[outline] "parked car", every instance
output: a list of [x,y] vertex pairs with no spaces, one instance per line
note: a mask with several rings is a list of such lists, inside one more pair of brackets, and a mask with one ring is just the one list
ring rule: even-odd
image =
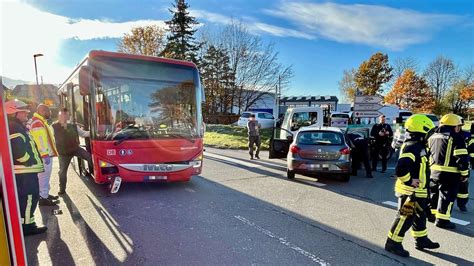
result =
[[260,123],[262,128],[270,128],[274,127],[275,121],[275,119],[272,114],[264,112],[244,112],[240,117],[237,123],[238,126],[246,127],[249,120],[251,114],[255,114],[256,118],[256,120]]
[[298,131],[289,147],[289,151],[287,157],[287,177],[292,180],[296,174],[310,175],[319,174],[333,174],[338,176],[342,181],[346,182],[350,180],[351,166],[351,162],[350,149],[346,138],[341,129],[333,127],[323,127],[319,128],[303,128]]

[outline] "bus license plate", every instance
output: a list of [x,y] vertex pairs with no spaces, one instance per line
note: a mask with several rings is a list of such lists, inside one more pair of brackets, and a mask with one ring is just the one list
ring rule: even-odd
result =
[[145,176],[145,180],[167,180],[167,176]]

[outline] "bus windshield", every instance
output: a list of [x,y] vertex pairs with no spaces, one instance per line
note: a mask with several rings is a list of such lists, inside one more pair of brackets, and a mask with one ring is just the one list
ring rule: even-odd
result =
[[106,61],[99,64],[95,87],[96,91],[95,103],[97,116],[96,120],[95,135],[96,139],[121,141],[131,139],[191,138],[199,137],[201,132],[198,128],[197,104],[198,100],[197,95],[198,87],[197,70],[191,67],[185,67],[153,62],[145,62],[141,61],[132,63],[114,59],[114,61]]

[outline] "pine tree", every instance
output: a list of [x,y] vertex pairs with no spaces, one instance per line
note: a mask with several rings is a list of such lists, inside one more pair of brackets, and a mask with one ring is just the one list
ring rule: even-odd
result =
[[196,62],[196,53],[199,49],[199,45],[195,41],[194,33],[198,30],[193,27],[198,24],[197,20],[194,17],[190,16],[188,11],[189,5],[183,0],[176,0],[176,4],[173,4],[174,9],[168,9],[173,15],[171,20],[165,22],[169,29],[168,43],[162,54],[162,55],[166,57]]

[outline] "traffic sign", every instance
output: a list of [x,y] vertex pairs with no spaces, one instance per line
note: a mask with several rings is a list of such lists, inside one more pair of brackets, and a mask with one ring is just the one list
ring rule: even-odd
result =
[[374,111],[378,110],[383,107],[383,106],[377,103],[355,103],[354,106],[354,111]]
[[377,117],[381,115],[382,115],[382,113],[378,111],[354,111],[354,117],[359,117],[361,118],[366,117],[368,118],[373,117]]
[[355,96],[355,103],[362,103],[369,104],[371,103],[376,104],[380,103],[383,99],[382,97],[375,95],[373,96]]

